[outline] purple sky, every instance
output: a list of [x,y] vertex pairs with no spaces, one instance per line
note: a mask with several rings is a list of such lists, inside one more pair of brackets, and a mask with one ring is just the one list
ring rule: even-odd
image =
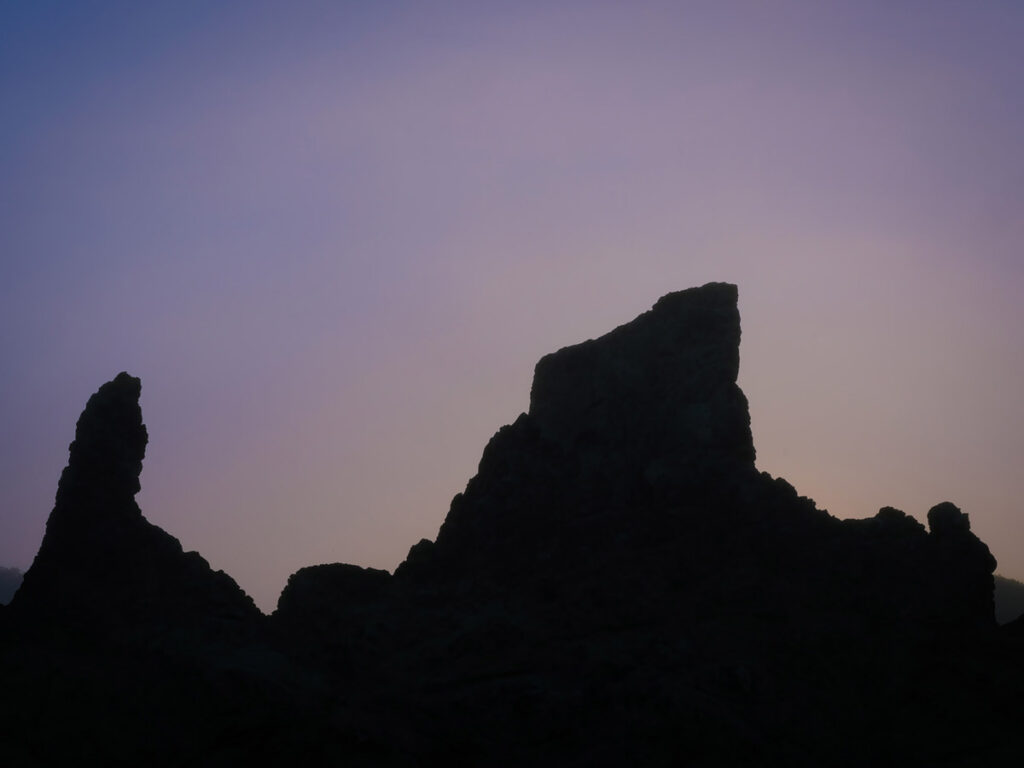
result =
[[783,476],[838,517],[862,517],[892,504],[922,519],[930,506],[947,498],[963,507],[1009,577],[1024,578],[1024,405],[1024,3],[1014,1],[686,2],[33,2],[0,2],[0,563],[27,569],[38,547],[78,416],[90,394],[122,369],[143,378],[142,407],[150,438],[139,500],[146,516],[236,578],[264,609],[272,609],[289,573],[307,564],[340,561],[392,569],[420,537],[434,538],[451,498],[473,474],[486,440],[527,406],[533,366],[541,355],[628,322],[666,292],[717,280],[739,283],[743,330],[740,383],[749,398],[759,468]]

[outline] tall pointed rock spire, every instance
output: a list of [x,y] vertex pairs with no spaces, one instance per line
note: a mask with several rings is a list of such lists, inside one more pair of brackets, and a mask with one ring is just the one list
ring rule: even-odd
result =
[[223,572],[214,572],[196,552],[185,553],[176,538],[145,520],[135,500],[148,437],[139,403],[141,380],[122,372],[91,396],[77,424],[74,442],[69,447],[69,462],[62,474],[42,545],[10,608],[35,623],[71,626],[89,633],[110,634],[123,624],[156,626],[173,622],[189,625],[214,617],[253,618],[259,615],[250,598]]

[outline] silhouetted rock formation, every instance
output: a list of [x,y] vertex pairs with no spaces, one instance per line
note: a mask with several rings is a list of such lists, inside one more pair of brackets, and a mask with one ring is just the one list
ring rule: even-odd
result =
[[664,483],[689,488],[729,480],[753,471],[754,451],[746,399],[738,386],[740,329],[736,286],[712,283],[700,289],[667,294],[647,313],[601,337],[545,356],[536,366],[529,415],[543,436],[580,455],[581,481],[605,484],[614,475],[636,475],[655,488]]
[[295,678],[286,660],[266,643],[263,615],[229,576],[215,571],[195,552],[184,553],[178,540],[146,521],[135,501],[147,439],[139,405],[140,381],[123,372],[101,387],[89,400],[79,420],[40,550],[0,624],[0,676],[11,695],[0,703],[0,760],[6,765],[44,765],[68,763],[169,765],[231,762],[240,745],[224,741],[242,723],[279,732],[294,726],[282,680]]
[[938,564],[937,571],[948,614],[964,616],[969,622],[971,616],[979,627],[990,627],[994,620],[994,574],[996,561],[987,548],[971,531],[968,516],[952,503],[945,502],[930,508],[927,517],[932,541],[937,551]]
[[[529,412],[496,433],[483,453],[478,473],[455,499],[435,543],[418,543],[396,574],[404,581],[465,580],[470,573],[477,591],[491,585],[503,593],[539,593],[568,607],[562,619],[588,622],[658,620],[671,610],[718,610],[707,606],[727,605],[753,612],[843,612],[866,631],[875,621],[942,626],[945,632],[992,625],[992,557],[969,529],[966,515],[947,502],[928,513],[933,534],[902,512],[886,507],[871,521],[837,521],[795,492],[790,484],[756,471],[747,402],[737,385],[740,333],[736,286],[713,284],[663,296],[649,312],[601,337],[545,356],[536,367]],[[585,599],[579,590],[602,596],[597,601]]]
[[138,401],[141,389],[140,380],[122,372],[91,396],[78,422],[67,465],[60,478],[55,502],[40,549],[9,609],[24,626],[36,626],[49,632],[54,626],[123,641],[142,633],[172,628],[175,637],[183,631],[230,634],[261,617],[251,599],[223,571],[214,572],[196,552],[183,553],[179,541],[145,519],[135,501],[148,436]]
[[[516,578],[570,557],[582,546],[617,547],[616,540],[633,538],[639,528],[664,527],[665,519],[649,520],[655,506],[733,496],[737,487],[751,482],[756,476],[747,402],[737,384],[740,332],[736,286],[712,284],[664,296],[649,312],[599,338],[546,355],[536,366],[529,412],[500,430],[485,449],[478,474],[455,500],[437,539],[435,557],[452,570],[513,571]],[[429,545],[423,545],[409,558],[408,567],[427,562]],[[587,540],[605,535],[607,543]]]
[[756,470],[746,399],[737,386],[740,329],[735,286],[712,284],[665,296],[647,313],[601,337],[545,356],[536,367],[529,412],[499,430],[484,450],[477,474],[455,499],[435,541],[418,542],[395,574],[340,564],[306,567],[290,577],[274,614],[264,620],[234,583],[144,519],[134,501],[146,438],[138,406],[139,382],[123,373],[99,390],[83,413],[42,547],[11,607],[0,612],[0,676],[20,698],[17,711],[0,714],[0,745],[28,766],[73,756],[103,763],[231,764],[255,759],[315,765],[727,765],[732,766],[997,765],[1017,758],[1016,730],[1024,702],[1024,618],[995,631],[992,600],[994,560],[959,509],[945,501],[928,512],[929,531],[913,517],[888,506],[867,520],[837,521],[787,483]]
[[387,638],[381,620],[382,610],[390,604],[392,576],[387,571],[344,564],[327,564],[306,567],[293,574],[281,594],[273,618],[276,629],[287,638],[290,645],[306,659],[312,654],[317,656],[319,664],[336,674],[349,675],[378,661]]

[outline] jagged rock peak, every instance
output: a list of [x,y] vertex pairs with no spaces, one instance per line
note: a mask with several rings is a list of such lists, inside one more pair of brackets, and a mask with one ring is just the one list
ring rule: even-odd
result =
[[947,612],[953,615],[973,616],[977,625],[982,628],[991,626],[994,616],[994,574],[997,563],[987,546],[970,529],[969,517],[951,502],[946,501],[932,507],[927,514],[930,535],[939,561],[937,582],[942,591],[942,596]]
[[12,603],[13,610],[36,621],[62,623],[93,634],[115,634],[114,628],[131,621],[136,627],[181,623],[193,627],[212,618],[250,619],[260,615],[249,597],[225,573],[212,571],[207,562],[195,552],[184,552],[178,540],[144,518],[135,500],[148,436],[139,403],[141,381],[122,371],[90,397],[77,423],[75,439],[70,445],[68,464],[61,474],[55,501],[41,546]]
[[715,500],[718,505],[758,481],[747,401],[737,384],[740,332],[736,285],[713,283],[663,296],[649,311],[604,335],[544,356],[536,365],[529,412],[496,433],[484,451],[477,474],[454,500],[434,545],[420,542],[396,574],[401,580],[436,567],[447,574],[506,570],[498,579],[513,579],[540,566],[533,560],[557,561],[584,550],[583,538],[603,549],[602,537],[615,541],[613,549],[625,551],[631,546],[624,538],[661,535],[654,515],[641,522],[640,508]]
[[122,371],[90,397],[77,423],[75,439],[69,447],[69,462],[61,477],[58,487],[55,512],[70,503],[109,510],[114,507],[132,506],[131,501],[140,489],[139,479],[148,438],[139,403],[141,380]]
[[529,415],[545,436],[571,448],[583,445],[610,447],[625,455],[652,479],[685,468],[696,476],[713,465],[718,474],[753,466],[755,455],[746,398],[736,384],[739,367],[740,323],[737,286],[724,283],[710,283],[704,286],[666,294],[647,312],[599,338],[561,349],[541,359],[535,369]]
[[950,502],[946,501],[932,507],[927,514],[929,528],[932,534],[939,537],[964,536],[970,532],[969,516],[961,511],[957,506]]

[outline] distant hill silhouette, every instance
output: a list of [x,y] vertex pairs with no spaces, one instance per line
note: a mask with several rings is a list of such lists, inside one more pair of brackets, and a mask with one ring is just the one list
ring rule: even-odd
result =
[[998,624],[1006,624],[1024,615],[1024,583],[1017,580],[995,575],[994,580],[995,596],[995,616]]
[[4,605],[8,604],[19,587],[21,583],[23,575],[20,569],[4,567],[0,567],[0,604]]
[[993,601],[995,561],[958,507],[943,501],[927,512],[928,526],[889,506],[868,520],[838,521],[784,482],[757,470],[746,399],[737,385],[740,329],[736,286],[711,284],[663,296],[649,312],[597,339],[549,354],[537,364],[528,412],[498,431],[484,450],[477,473],[454,499],[435,541],[421,540],[394,574],[339,563],[311,566],[291,575],[273,615],[263,617],[233,581],[144,519],[134,500],[147,438],[138,405],[140,382],[124,372],[98,390],[82,413],[41,549],[11,605],[0,612],[0,675],[8,690],[0,717],[0,747],[8,765],[88,763],[227,764],[258,761],[308,765],[682,765],[727,766],[998,765],[1016,763],[1024,687],[1024,619],[997,629]]

